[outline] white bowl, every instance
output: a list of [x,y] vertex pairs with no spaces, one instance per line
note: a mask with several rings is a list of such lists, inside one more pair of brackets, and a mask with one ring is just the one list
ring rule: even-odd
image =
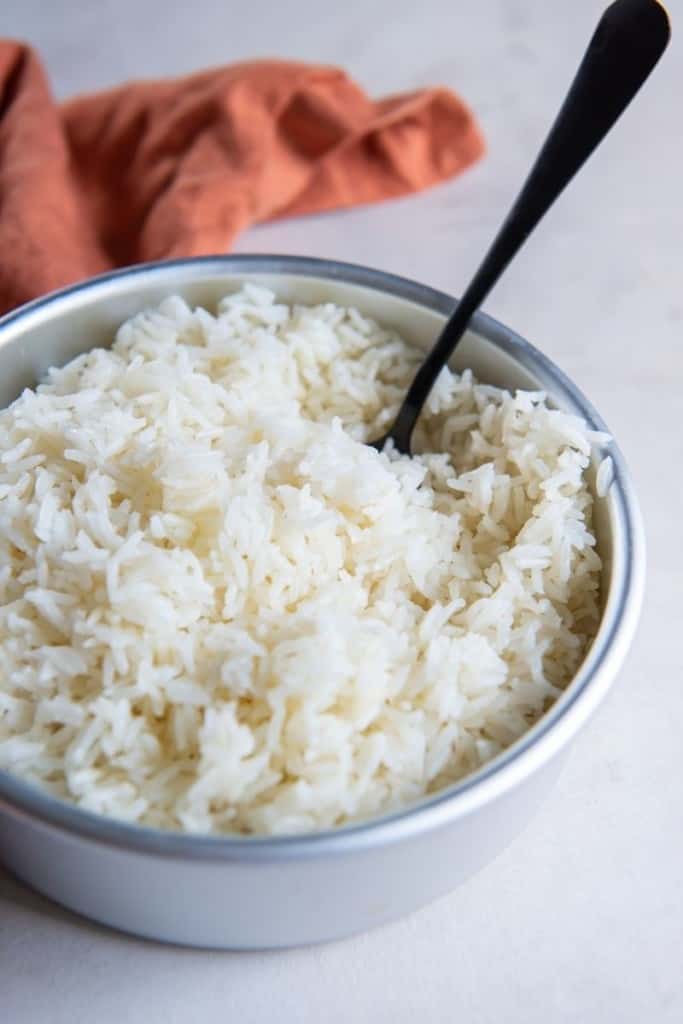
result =
[[[615,474],[605,498],[596,498],[595,519],[603,570],[604,609],[599,631],[572,683],[546,715],[516,743],[476,773],[402,811],[359,824],[299,837],[203,837],[148,829],[105,818],[60,801],[0,770],[0,859],[17,876],[59,903],[113,927],[148,937],[196,946],[242,949],[289,946],[327,940],[370,928],[406,913],[448,891],[492,859],[523,828],[556,779],[572,740],[612,684],[632,639],[642,599],[645,560],[643,532],[631,482],[619,450],[610,445]],[[173,293],[209,307],[245,279],[271,286],[282,299],[308,303],[327,301],[357,306],[423,348],[431,344],[456,300],[425,286],[360,266],[290,257],[222,256],[142,266],[100,277],[31,303],[0,320],[0,405],[8,404],[51,365],[60,365],[89,348],[110,343],[116,328],[127,317]],[[480,379],[500,386],[544,388],[557,406],[582,415],[594,429],[607,430],[597,413],[565,375],[531,345],[487,316],[477,315],[453,362],[456,368],[471,367]]]

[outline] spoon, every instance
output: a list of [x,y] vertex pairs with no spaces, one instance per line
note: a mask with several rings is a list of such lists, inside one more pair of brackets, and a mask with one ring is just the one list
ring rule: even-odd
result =
[[620,116],[651,72],[670,41],[670,28],[667,13],[658,0],[616,0],[603,14],[560,111],[519,195],[478,270],[412,382],[391,429],[384,436],[369,444],[381,451],[389,439],[402,454],[410,454],[411,435],[424,403],[436,379],[463,336],[472,316],[543,216]]

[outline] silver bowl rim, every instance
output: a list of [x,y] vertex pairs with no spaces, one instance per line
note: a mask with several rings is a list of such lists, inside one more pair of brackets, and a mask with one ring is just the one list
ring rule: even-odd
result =
[[[0,769],[0,809],[71,835],[134,852],[185,860],[283,862],[288,860],[345,854],[422,835],[466,816],[514,788],[559,753],[581,727],[604,696],[626,655],[640,612],[645,576],[645,544],[640,512],[630,476],[615,441],[608,444],[615,468],[610,491],[613,519],[624,541],[613,555],[613,577],[598,634],[567,690],[537,723],[505,751],[466,778],[402,809],[355,823],[305,834],[268,836],[199,835],[151,828],[93,813],[43,792],[40,788]],[[32,301],[0,318],[0,346],[36,325],[94,298],[129,292],[129,282],[168,282],[169,292],[176,285],[220,274],[288,275],[361,286],[412,302],[439,314],[449,315],[457,301],[454,297],[418,282],[365,266],[324,259],[274,254],[225,254],[142,264],[99,275]],[[549,358],[508,327],[482,312],[475,314],[470,328],[527,368],[560,404],[583,416],[593,430],[610,431],[585,396]]]

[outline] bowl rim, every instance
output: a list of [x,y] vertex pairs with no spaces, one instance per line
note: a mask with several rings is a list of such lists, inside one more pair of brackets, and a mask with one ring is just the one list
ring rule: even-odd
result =
[[[420,836],[460,819],[514,788],[558,754],[590,716],[609,688],[628,650],[640,614],[645,576],[645,542],[641,517],[631,478],[616,442],[608,444],[615,470],[609,492],[612,532],[619,543],[614,545],[611,585],[596,638],[567,689],[533,727],[483,767],[459,781],[399,810],[330,829],[295,835],[201,835],[157,829],[112,818],[79,808],[0,768],[0,809],[51,829],[132,852],[188,860],[272,862],[344,854]],[[88,302],[130,292],[129,283],[168,283],[168,289],[215,275],[283,275],[356,285],[410,302],[441,315],[449,315],[457,300],[444,292],[403,277],[372,268],[334,260],[274,254],[222,254],[135,265],[93,277],[32,301],[0,318],[0,346],[29,329]],[[472,318],[471,329],[532,373],[562,406],[584,417],[592,429],[609,432],[605,423],[584,395],[551,360],[514,331],[480,311]]]

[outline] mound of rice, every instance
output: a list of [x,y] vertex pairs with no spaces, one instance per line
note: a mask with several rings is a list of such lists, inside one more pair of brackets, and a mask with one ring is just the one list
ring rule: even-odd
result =
[[250,286],[221,300],[215,315],[173,297],[122,325],[111,350],[95,349],[58,370],[0,414],[0,766],[92,811],[153,826],[211,833],[293,833],[333,826],[400,807],[471,772],[519,737],[553,702],[574,673],[599,623],[599,561],[591,528],[591,498],[584,478],[595,436],[577,418],[548,408],[543,393],[510,393],[443,371],[416,437],[417,449],[440,453],[407,458],[360,443],[385,431],[420,357],[414,348],[350,308],[283,306],[264,288]]

